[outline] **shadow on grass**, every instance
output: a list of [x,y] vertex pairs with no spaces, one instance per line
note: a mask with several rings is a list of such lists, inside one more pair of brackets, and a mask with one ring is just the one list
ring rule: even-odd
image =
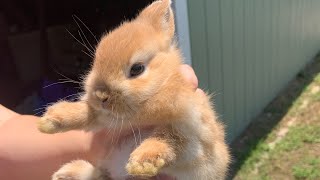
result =
[[291,81],[288,85],[264,110],[248,127],[232,144],[231,146],[233,158],[233,163],[231,166],[229,177],[228,179],[233,179],[242,166],[249,157],[258,146],[260,142],[264,141],[268,135],[276,126],[282,119],[286,114],[290,108],[300,95],[305,89],[312,81],[316,75],[320,72],[320,55],[318,54],[313,62],[309,64],[297,75],[295,79]]

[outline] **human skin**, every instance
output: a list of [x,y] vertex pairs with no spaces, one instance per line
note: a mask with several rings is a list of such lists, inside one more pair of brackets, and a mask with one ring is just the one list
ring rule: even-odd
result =
[[[43,134],[38,131],[36,123],[39,117],[26,115],[21,115],[7,109],[0,105],[0,179],[21,180],[29,179],[36,180],[43,180],[50,179],[51,175],[62,165],[73,160],[80,159],[88,160],[93,163],[104,156],[107,150],[109,139],[106,135],[108,130],[104,130],[95,133],[91,132],[77,131],[72,131],[56,134]],[[181,72],[185,77],[193,86],[195,90],[195,93],[203,93],[201,89],[197,89],[198,81],[192,68],[187,65],[181,65]],[[173,178],[165,177],[161,177],[164,180]]]

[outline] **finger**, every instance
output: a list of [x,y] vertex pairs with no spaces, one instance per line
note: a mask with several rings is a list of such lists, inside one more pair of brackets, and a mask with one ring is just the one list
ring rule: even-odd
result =
[[205,92],[202,90],[198,88],[196,89],[196,93],[201,95],[204,96],[205,96]]
[[180,70],[185,79],[192,84],[193,88],[196,90],[198,86],[198,80],[196,76],[194,71],[191,66],[187,65],[188,64],[183,64],[182,66],[181,64]]

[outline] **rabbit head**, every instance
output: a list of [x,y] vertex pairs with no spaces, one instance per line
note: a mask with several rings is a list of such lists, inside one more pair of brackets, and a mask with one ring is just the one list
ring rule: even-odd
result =
[[174,36],[175,27],[174,22],[174,15],[171,8],[171,0],[159,0],[154,2],[141,11],[139,15],[132,21],[122,23],[119,27],[103,36],[96,49],[94,63],[92,69],[88,75],[85,82],[85,89],[87,94],[87,98],[90,104],[97,109],[119,116],[126,117],[132,116],[137,112],[141,113],[142,107],[146,107],[146,102],[155,101],[154,97],[160,93],[166,91],[171,91],[165,87],[169,86],[168,80],[176,72],[181,62],[180,54],[175,45]]

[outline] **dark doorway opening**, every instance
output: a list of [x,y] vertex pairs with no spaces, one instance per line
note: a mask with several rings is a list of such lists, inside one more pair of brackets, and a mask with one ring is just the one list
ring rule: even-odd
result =
[[[93,49],[101,35],[119,25],[122,21],[131,19],[136,16],[139,11],[154,0],[141,0],[137,1],[119,0],[118,1],[106,0],[87,1],[83,0],[70,0],[66,1],[58,0],[5,0],[0,2],[0,56],[1,60],[0,69],[0,103],[7,107],[12,108],[21,113],[34,114],[33,110],[46,104],[62,98],[74,99],[79,91],[79,83],[63,82],[66,81],[81,81],[81,75],[87,71],[92,61],[89,49]],[[88,49],[80,44],[81,43],[88,47]],[[76,40],[71,36],[74,36],[80,43]]]

